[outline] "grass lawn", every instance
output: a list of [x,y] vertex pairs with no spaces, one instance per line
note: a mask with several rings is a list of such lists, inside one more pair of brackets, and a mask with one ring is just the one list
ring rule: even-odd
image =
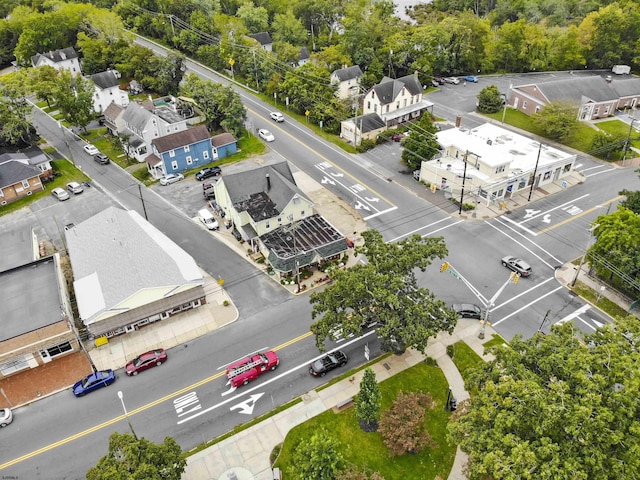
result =
[[605,297],[601,297],[598,301],[598,293],[583,283],[578,281],[574,289],[574,291],[584,298],[592,303],[611,316],[615,317],[618,316],[626,317],[628,315],[627,311]]
[[14,212],[24,207],[29,205],[35,201],[50,195],[53,188],[59,187],[65,189],[68,182],[74,181],[81,182],[90,179],[72,164],[72,163],[65,159],[61,159],[50,162],[56,175],[54,181],[45,184],[45,190],[39,192],[35,192],[31,195],[16,201],[0,207],[0,216]]
[[432,449],[426,449],[418,454],[390,458],[379,433],[366,433],[360,429],[353,407],[337,414],[330,410],[323,413],[292,429],[288,434],[275,466],[284,470],[285,475],[289,478],[287,467],[291,464],[292,453],[300,442],[310,438],[319,428],[324,428],[342,444],[345,460],[361,467],[378,472],[386,479],[433,479],[437,475],[446,478],[451,469],[455,455],[456,445],[448,443],[446,439],[446,429],[450,414],[444,410],[448,389],[448,384],[440,368],[421,363],[380,383],[382,395],[382,410],[388,409],[400,391],[430,393],[436,402],[436,406],[427,412],[426,427],[439,447]]
[[483,344],[486,353],[488,349],[494,346],[499,345],[508,345],[508,341],[507,343],[500,335],[496,334],[493,334],[491,340],[488,341]]
[[[616,119],[596,123],[597,127],[604,131],[613,135],[617,138],[626,139],[629,135],[629,124]],[[640,133],[638,130],[638,124],[636,123],[636,127],[631,131],[630,142],[633,147],[640,149]]]
[[454,363],[460,372],[461,375],[466,385],[474,369],[482,365],[484,361],[476,352],[463,341],[460,341],[453,344],[454,355],[452,359]]

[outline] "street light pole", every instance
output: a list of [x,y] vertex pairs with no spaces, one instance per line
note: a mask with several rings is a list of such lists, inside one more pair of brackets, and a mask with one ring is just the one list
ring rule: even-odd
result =
[[130,421],[126,407],[124,402],[123,395],[122,391],[118,391],[117,394],[121,402],[124,412],[127,421],[130,429],[135,439],[138,440],[138,438],[136,434]]

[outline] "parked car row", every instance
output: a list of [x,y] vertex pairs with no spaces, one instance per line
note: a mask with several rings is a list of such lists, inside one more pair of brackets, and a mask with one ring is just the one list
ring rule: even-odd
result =
[[[437,87],[441,85],[448,84],[452,84],[456,85],[460,84],[460,78],[453,76],[447,77],[434,77],[431,82],[432,86]],[[463,78],[464,82],[477,83],[478,81],[478,77],[474,75],[469,75],[464,77]]]

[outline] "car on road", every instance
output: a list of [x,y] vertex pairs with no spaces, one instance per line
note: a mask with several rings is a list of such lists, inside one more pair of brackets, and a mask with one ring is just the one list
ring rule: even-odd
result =
[[80,397],[92,392],[100,388],[113,384],[116,379],[114,371],[111,369],[99,371],[90,374],[74,384],[72,388],[73,393],[76,397]]
[[159,366],[166,362],[167,356],[165,349],[160,348],[143,353],[127,363],[125,367],[125,371],[128,376],[135,376],[140,372],[156,366]]
[[284,121],[284,117],[282,113],[275,111],[277,112],[271,112],[270,114],[270,118],[275,121],[279,123],[285,122]]
[[478,81],[478,77],[474,75],[464,76],[464,81],[472,83],[477,83]]
[[177,173],[179,174],[170,174],[165,176],[160,179],[160,184],[164,186],[169,185],[175,183],[184,179],[184,175]]
[[477,305],[473,304],[453,304],[452,309],[457,313],[459,318],[465,318],[482,319],[484,315],[483,309]]
[[510,256],[506,256],[501,259],[502,265],[508,268],[524,277],[528,276],[532,273],[532,269],[530,265],[526,262],[516,257]]
[[94,161],[102,165],[110,164],[110,160],[108,156],[102,153],[97,153],[94,157]]
[[220,167],[207,167],[197,172],[195,175],[196,180],[201,181],[207,178],[218,176],[222,173]]
[[348,358],[346,354],[342,351],[335,351],[324,356],[309,365],[309,373],[314,376],[323,376],[330,371],[338,367],[341,367],[347,364]]
[[74,194],[74,195],[81,194],[84,190],[84,188],[77,182],[68,182],[66,186],[67,191]]
[[86,151],[85,152],[92,156],[96,155],[101,152],[93,145],[91,144],[87,144],[82,148]]
[[0,410],[0,428],[6,427],[8,425],[12,422],[13,418],[12,411],[8,408],[3,408],[1,409]]
[[455,77],[445,77],[444,79],[445,83],[449,84],[453,84],[458,85],[460,82],[459,78]]
[[273,142],[275,139],[274,135],[268,130],[264,129],[259,129],[258,134],[259,137],[268,142]]
[[70,196],[68,192],[61,188],[57,187],[52,190],[51,194],[60,201],[69,200]]

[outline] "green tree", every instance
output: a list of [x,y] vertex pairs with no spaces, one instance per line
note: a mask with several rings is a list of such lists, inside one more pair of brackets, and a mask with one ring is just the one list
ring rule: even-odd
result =
[[49,65],[42,65],[42,66],[28,70],[27,83],[29,90],[34,93],[39,100],[46,101],[47,106],[51,106],[51,102],[53,99],[59,74],[58,70]]
[[426,411],[434,407],[434,402],[429,394],[414,392],[406,393],[400,391],[391,408],[383,413],[380,422],[379,431],[388,450],[390,457],[400,456],[406,453],[418,453],[428,446],[435,446],[435,442],[425,427]]
[[634,191],[625,190],[619,191],[619,195],[624,195],[626,198],[619,203],[619,205],[634,212],[635,214],[640,215],[640,190]]
[[360,383],[360,390],[356,398],[356,417],[359,421],[361,429],[367,432],[372,432],[377,430],[381,407],[381,393],[376,379],[375,374],[371,368],[366,368],[363,373],[363,377]]
[[165,57],[161,56],[155,56],[151,58],[151,65],[149,74],[141,79],[141,83],[161,95],[175,95],[179,92],[179,87],[186,69],[185,63],[185,58],[182,54],[170,53]]
[[276,14],[271,25],[272,31],[272,37],[275,42],[285,42],[294,45],[304,45],[307,40],[307,31],[299,20],[294,16],[293,12],[290,8],[285,14]]
[[479,93],[477,98],[478,100],[478,111],[482,113],[495,113],[499,111],[503,108],[503,101],[499,90],[496,85],[491,85],[482,89]]
[[411,134],[402,139],[402,144],[404,148],[402,154],[402,161],[412,170],[420,169],[422,161],[427,161],[432,159],[439,151],[440,147],[435,136],[437,128],[433,123],[429,114],[426,111],[421,118],[411,126]]
[[423,238],[417,234],[396,243],[385,243],[380,233],[373,229],[362,233],[365,243],[355,249],[356,255],[364,255],[367,261],[346,270],[340,270],[331,274],[333,283],[323,290],[311,294],[310,301],[313,306],[311,331],[315,334],[317,347],[323,351],[325,338],[336,339],[338,335],[361,335],[364,328],[373,322],[377,323],[377,333],[384,349],[401,353],[409,346],[424,352],[429,338],[443,331],[452,332],[457,320],[456,314],[450,310],[444,302],[436,299],[433,294],[426,289],[418,287],[414,269],[425,271],[435,258],[442,258],[448,254],[443,237]]
[[86,475],[87,480],[131,480],[135,479],[154,480],[180,480],[186,466],[186,460],[182,454],[181,448],[173,438],[167,436],[162,444],[156,444],[144,438],[136,438],[129,433],[121,434],[114,432],[110,437],[107,455],[101,458],[96,466],[91,468]]
[[543,109],[532,116],[534,124],[549,138],[555,140],[560,140],[565,139],[570,136],[579,124],[577,118],[577,106],[575,105],[563,102],[551,102]]
[[85,78],[78,74],[74,77],[69,70],[64,70],[60,72],[53,96],[56,105],[65,120],[70,124],[85,129],[89,122],[96,116],[93,107],[94,84],[90,79]]
[[298,445],[293,454],[291,471],[293,478],[321,480],[333,480],[345,466],[344,458],[341,452],[343,448],[337,440],[331,437],[325,429],[321,429],[312,435],[310,439],[305,439]]
[[253,33],[263,32],[267,30],[269,25],[269,14],[266,8],[262,6],[256,7],[252,1],[247,0],[239,7],[236,14],[245,24],[250,34]]
[[25,71],[19,71],[3,76],[0,82],[0,144],[13,147],[26,145],[31,143],[35,132],[30,123],[30,116],[32,109],[31,104],[27,102],[25,97],[27,92],[25,79],[26,75]]
[[473,393],[467,414],[458,416],[449,426],[450,437],[469,455],[468,471],[470,480],[486,478],[505,479],[609,480],[634,479],[640,469],[640,438],[637,434],[640,417],[640,405],[637,394],[640,388],[640,322],[633,316],[615,321],[580,339],[580,334],[570,322],[553,327],[550,335],[537,334],[526,340],[516,336],[508,347],[491,349],[496,358],[469,377],[470,389]]

